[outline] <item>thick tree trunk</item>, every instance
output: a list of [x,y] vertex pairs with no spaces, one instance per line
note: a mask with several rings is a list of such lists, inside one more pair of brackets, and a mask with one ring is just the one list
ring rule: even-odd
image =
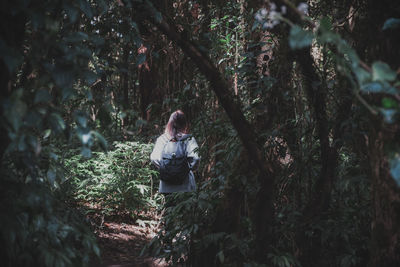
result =
[[[314,61],[311,55],[310,48],[301,50],[293,51],[295,59],[298,63],[302,79],[303,86],[307,99],[315,124],[317,139],[319,141],[321,166],[319,174],[315,182],[310,199],[303,209],[303,215],[301,221],[303,225],[307,225],[309,222],[322,215],[329,207],[333,185],[336,177],[336,170],[338,163],[338,146],[330,143],[330,133],[333,132],[335,138],[339,138],[340,134],[340,125],[341,121],[335,120],[339,123],[332,129],[329,125],[329,120],[327,110],[327,96],[326,98],[327,87],[322,78],[318,74],[317,70],[314,66]],[[319,254],[318,252],[321,247],[320,240],[320,233],[315,233],[313,237],[306,237],[305,232],[303,228],[299,228],[296,234],[296,240],[300,249],[300,259],[301,263],[307,266],[314,266],[316,263],[314,259],[314,254]],[[290,20],[301,25],[303,23],[298,13],[294,12],[290,10],[288,15]],[[348,102],[344,102],[341,106],[343,108],[336,119],[342,119],[343,113],[349,110],[350,106]],[[276,1],[278,5],[282,5],[281,1]]]
[[372,182],[373,215],[372,230],[372,237],[370,262],[368,266],[372,267],[379,266],[391,267],[400,266],[400,189],[390,174],[387,158],[385,151],[385,144],[393,143],[400,133],[398,128],[397,133],[392,129],[384,129],[381,125],[376,127],[371,127],[368,143],[371,176]]
[[[385,125],[379,117],[370,118],[370,128],[367,145],[369,158],[372,200],[372,212],[371,235],[370,258],[368,266],[372,267],[379,266],[400,266],[400,189],[393,179],[390,174],[388,162],[388,154],[394,149],[398,148],[400,143],[399,138],[400,133],[398,120],[394,125]],[[399,68],[400,64],[400,54],[398,50],[398,45],[400,41],[400,28],[383,31],[382,27],[387,19],[392,18],[400,18],[400,2],[388,0],[376,1],[363,1],[364,7],[362,14],[356,17],[354,33],[356,34],[355,41],[356,45],[362,56],[363,60],[370,64],[374,61],[382,61],[389,64],[395,70]],[[380,104],[382,95],[375,95],[369,99],[372,102]]]
[[157,26],[169,39],[177,43],[186,55],[190,57],[202,73],[209,81],[212,89],[218,97],[219,102],[226,112],[233,126],[236,130],[240,139],[248,153],[249,158],[252,159],[254,166],[259,170],[259,181],[261,185],[261,189],[259,193],[260,199],[257,200],[258,206],[258,214],[255,218],[254,222],[257,234],[256,241],[258,250],[256,253],[259,259],[266,258],[268,248],[271,242],[271,236],[270,227],[272,222],[273,214],[272,196],[274,183],[274,173],[272,164],[265,161],[263,154],[257,142],[257,136],[253,128],[245,118],[238,102],[235,101],[231,93],[231,84],[225,79],[206,54],[199,50],[195,44],[182,36],[176,28],[164,20],[156,20],[155,9],[147,8],[151,13],[151,22]]

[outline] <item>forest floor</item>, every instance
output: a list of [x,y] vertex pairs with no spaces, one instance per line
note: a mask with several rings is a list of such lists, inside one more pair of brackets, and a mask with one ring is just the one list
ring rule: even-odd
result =
[[94,260],[91,265],[94,267],[119,267],[144,266],[163,267],[168,265],[165,261],[144,256],[140,256],[143,247],[156,235],[159,228],[159,215],[154,210],[141,215],[139,219],[134,220],[131,216],[118,216],[110,217],[100,216],[97,214],[89,216],[90,221],[95,227],[95,233],[101,252],[101,259]]

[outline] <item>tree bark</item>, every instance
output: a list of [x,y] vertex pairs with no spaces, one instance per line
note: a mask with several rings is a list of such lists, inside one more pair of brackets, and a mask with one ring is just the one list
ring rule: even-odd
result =
[[[400,126],[398,120],[393,124],[385,124],[380,117],[374,117],[371,115],[369,119],[369,131],[367,145],[370,171],[372,202],[372,212],[371,235],[370,257],[368,266],[400,266],[400,190],[390,173],[390,169],[388,163],[388,154],[397,148],[397,153],[399,145]],[[356,32],[355,42],[357,47],[357,51],[361,51],[363,60],[369,64],[375,61],[382,61],[389,64],[394,69],[399,69],[400,55],[398,49],[398,45],[400,41],[400,27],[383,31],[382,27],[388,18],[400,18],[400,2],[387,0],[377,1],[369,1],[363,0],[364,8],[361,15],[356,18],[354,31]],[[381,103],[382,95],[374,94],[368,100],[375,103]]]
[[161,20],[157,19],[154,8],[145,7],[146,10],[152,14],[149,18],[154,25],[171,40],[178,44],[185,54],[190,57],[202,73],[209,81],[212,89],[215,93],[221,105],[226,112],[242,143],[254,165],[259,170],[259,181],[261,185],[261,192],[258,194],[260,198],[257,200],[258,206],[257,208],[258,212],[254,222],[257,235],[256,239],[258,259],[265,259],[271,240],[271,226],[273,215],[273,211],[272,198],[274,182],[274,172],[272,164],[265,161],[262,151],[257,142],[257,136],[253,128],[245,118],[239,104],[234,98],[231,93],[231,83],[227,81],[211,61],[192,41],[185,38],[173,25],[169,23],[163,18]]
[[[126,112],[129,110],[129,81],[129,54],[130,50],[128,45],[125,45],[123,49],[123,65],[126,70],[126,71],[122,73],[122,90],[123,100],[122,105],[123,107],[123,111]],[[129,121],[129,117],[127,114],[126,116],[122,118],[122,123],[123,131],[125,132],[128,126]],[[125,134],[124,136],[125,140],[127,137]]]
[[396,138],[400,133],[399,129],[390,129],[383,127],[382,122],[374,122],[380,124],[375,127],[371,127],[368,143],[369,158],[372,183],[372,193],[373,209],[371,251],[369,267],[380,266],[394,267],[400,265],[400,189],[391,176],[389,170],[387,155],[385,155],[385,144],[389,144],[394,142]]

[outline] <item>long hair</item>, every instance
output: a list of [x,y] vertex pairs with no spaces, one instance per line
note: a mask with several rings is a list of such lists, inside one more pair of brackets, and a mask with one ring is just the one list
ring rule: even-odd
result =
[[175,138],[178,133],[182,133],[186,134],[188,131],[188,125],[185,114],[180,110],[177,110],[171,114],[168,122],[165,129],[165,133],[169,135],[171,138]]

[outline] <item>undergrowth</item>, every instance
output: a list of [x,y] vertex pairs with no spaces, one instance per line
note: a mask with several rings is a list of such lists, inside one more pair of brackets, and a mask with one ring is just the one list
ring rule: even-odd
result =
[[65,165],[68,170],[66,188],[75,201],[83,205],[88,213],[92,212],[101,213],[105,215],[115,215],[123,213],[127,213],[131,216],[136,217],[141,213],[153,208],[157,207],[160,202],[160,197],[156,192],[156,188],[158,184],[158,177],[157,172],[151,166],[149,158],[153,145],[136,142],[113,142],[111,149],[107,152],[93,152],[91,159],[85,159],[80,155],[76,155],[66,158]]

